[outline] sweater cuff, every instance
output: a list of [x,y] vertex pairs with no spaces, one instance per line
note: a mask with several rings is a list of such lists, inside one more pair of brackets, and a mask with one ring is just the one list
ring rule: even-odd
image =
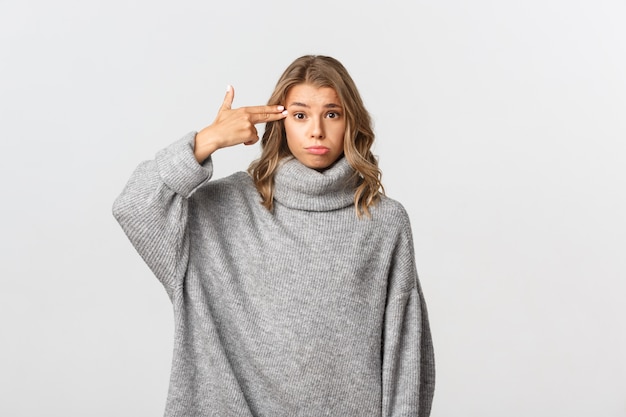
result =
[[158,172],[165,184],[175,192],[186,198],[190,197],[195,191],[209,181],[213,172],[213,166],[210,156],[202,165],[197,162],[194,155],[194,150],[196,131],[187,134],[182,138],[157,153],[155,158]]

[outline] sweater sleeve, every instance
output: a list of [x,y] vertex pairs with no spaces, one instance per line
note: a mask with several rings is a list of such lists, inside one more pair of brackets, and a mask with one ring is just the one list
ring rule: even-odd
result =
[[429,417],[435,388],[435,372],[434,355],[426,305],[419,282],[414,260],[414,251],[409,227],[409,232],[405,230],[396,250],[389,279],[388,298],[385,314],[382,357],[383,401],[382,413],[384,417],[408,416],[415,417]]
[[135,248],[171,296],[174,288],[181,283],[187,267],[189,247],[189,240],[187,228],[188,198],[199,188],[208,182],[212,174],[212,163],[209,158],[202,166],[196,160],[193,153],[195,132],[190,132],[181,139],[157,153],[155,159],[143,162],[135,170],[122,192],[113,203],[113,214]]

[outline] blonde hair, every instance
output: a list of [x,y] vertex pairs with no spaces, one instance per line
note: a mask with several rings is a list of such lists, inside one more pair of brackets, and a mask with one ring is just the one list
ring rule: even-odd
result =
[[[354,201],[357,217],[370,216],[369,208],[377,203],[384,191],[381,181],[382,174],[377,161],[370,151],[375,137],[370,116],[364,105],[354,82],[345,68],[339,61],[331,57],[316,55],[304,55],[290,64],[279,79],[267,105],[283,105],[290,87],[301,84],[309,84],[319,88],[324,87],[334,88],[343,106],[346,119],[346,126],[344,140],[344,154],[347,161],[360,179],[354,195]],[[262,199],[261,203],[269,210],[273,209],[274,176],[281,160],[292,155],[288,147],[283,120],[266,123],[264,134],[261,140],[262,152],[261,157],[251,163],[248,170]]]

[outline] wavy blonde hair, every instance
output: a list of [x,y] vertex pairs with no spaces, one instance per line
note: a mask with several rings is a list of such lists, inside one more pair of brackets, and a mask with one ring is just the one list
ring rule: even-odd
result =
[[[371,151],[375,136],[373,131],[371,118],[365,107],[354,82],[345,67],[335,58],[317,55],[304,55],[290,64],[279,79],[267,105],[283,105],[289,89],[298,84],[309,84],[319,88],[324,87],[334,88],[343,106],[346,119],[346,127],[344,137],[344,154],[347,161],[360,179],[354,195],[354,201],[357,217],[370,216],[369,208],[377,203],[385,192],[381,182],[382,174],[377,161]],[[292,155],[288,147],[283,120],[266,123],[265,130],[261,141],[262,151],[261,157],[251,163],[248,170],[262,199],[261,203],[269,210],[273,210],[274,176],[281,160]]]

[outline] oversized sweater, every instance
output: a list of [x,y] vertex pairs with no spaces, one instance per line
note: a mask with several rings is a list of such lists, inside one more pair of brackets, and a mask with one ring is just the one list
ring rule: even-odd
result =
[[113,213],[139,254],[164,286],[173,305],[175,334],[166,416],[265,416],[269,417],[324,416],[429,416],[434,390],[434,357],[426,307],[416,272],[411,229],[407,214],[401,204],[385,196],[371,210],[371,217],[357,218],[353,201],[358,178],[344,158],[322,173],[308,168],[294,158],[282,162],[275,176],[274,209],[270,211],[260,204],[260,197],[249,174],[242,172],[212,181],[212,159],[199,164],[193,154],[195,131],[156,154],[156,159],[140,164],[113,205]]

